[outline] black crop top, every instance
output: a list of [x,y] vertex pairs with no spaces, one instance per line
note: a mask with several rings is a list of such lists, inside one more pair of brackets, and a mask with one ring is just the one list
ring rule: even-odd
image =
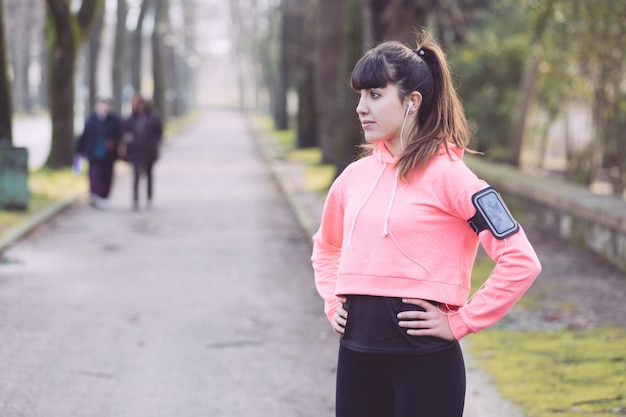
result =
[[[420,307],[415,305],[402,303],[402,298],[358,295],[349,295],[343,307],[349,312],[345,331],[340,340],[341,346],[353,350],[368,353],[397,354],[413,354],[417,355],[431,353],[449,348],[455,345],[458,341],[452,341],[430,336],[412,336],[406,333],[408,329],[399,327],[397,313],[410,310],[425,311]],[[437,302],[431,302],[437,306]]]

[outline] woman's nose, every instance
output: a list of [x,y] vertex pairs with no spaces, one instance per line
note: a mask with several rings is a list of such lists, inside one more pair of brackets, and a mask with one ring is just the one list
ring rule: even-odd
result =
[[365,104],[363,100],[363,98],[360,98],[356,108],[356,112],[360,115],[365,114],[367,109]]

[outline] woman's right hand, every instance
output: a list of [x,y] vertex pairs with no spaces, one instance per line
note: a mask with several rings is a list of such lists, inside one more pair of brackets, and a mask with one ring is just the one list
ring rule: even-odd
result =
[[346,322],[347,324],[348,311],[342,306],[347,302],[347,298],[343,297],[338,297],[342,304],[336,311],[333,317],[333,322],[331,323],[334,330],[339,334],[343,334],[345,332]]
[[131,143],[134,139],[134,134],[131,132],[125,132],[122,137],[122,143],[127,144]]

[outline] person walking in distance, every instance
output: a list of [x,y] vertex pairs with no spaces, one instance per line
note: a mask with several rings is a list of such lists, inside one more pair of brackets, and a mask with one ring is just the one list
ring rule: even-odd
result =
[[88,160],[88,171],[90,195],[89,201],[92,206],[98,208],[104,207],[111,191],[114,174],[114,164],[117,157],[117,150],[121,136],[121,119],[119,115],[111,110],[109,101],[100,97],[96,102],[94,109],[86,120],[83,132],[77,142],[75,152]]
[[[340,335],[336,390],[336,416],[341,417],[462,417],[466,385],[465,366],[459,340],[495,323],[516,303],[540,273],[540,262],[524,231],[511,215],[496,190],[475,175],[463,161],[471,136],[461,103],[455,91],[443,50],[426,32],[421,32],[414,50],[398,42],[387,41],[366,52],[353,69],[349,83],[359,96],[357,111],[367,143],[365,156],[348,166],[332,184],[325,202],[320,227],[313,237],[312,261],[317,289],[324,301],[325,311],[333,329]],[[469,302],[470,276],[479,244],[496,263],[490,275]]]
[[153,200],[154,190],[153,171],[154,165],[159,156],[159,150],[163,134],[163,124],[160,116],[157,111],[153,109],[149,102],[137,93],[131,99],[132,114],[125,120],[123,139],[123,157],[133,165],[133,210],[139,210],[139,189],[141,177],[145,175],[147,183],[147,198],[146,203],[147,207],[151,207]]

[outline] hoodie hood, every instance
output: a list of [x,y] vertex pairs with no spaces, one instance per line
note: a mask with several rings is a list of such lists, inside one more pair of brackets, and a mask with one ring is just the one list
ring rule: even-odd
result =
[[398,157],[391,154],[387,147],[384,143],[378,143],[373,151],[374,155],[379,162],[390,165],[394,165],[397,161]]

